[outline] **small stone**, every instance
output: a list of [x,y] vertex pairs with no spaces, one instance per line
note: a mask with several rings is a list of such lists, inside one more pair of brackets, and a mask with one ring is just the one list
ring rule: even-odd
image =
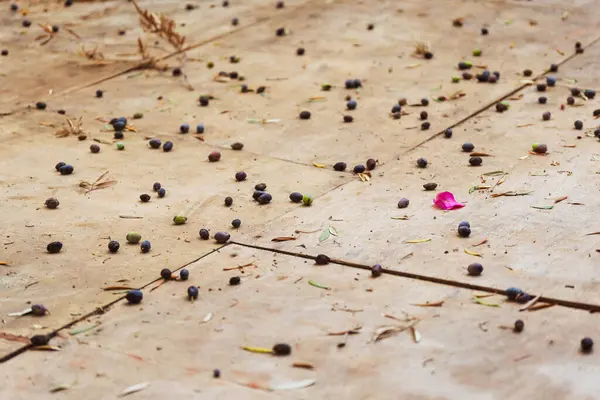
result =
[[238,285],[241,283],[241,278],[236,276],[235,277],[231,277],[229,280],[229,284],[233,286]]
[[431,191],[436,189],[438,185],[437,183],[431,182],[423,185],[423,186],[426,191]]
[[231,144],[232,151],[233,150],[237,150],[235,151],[243,150],[241,149],[245,146],[242,143],[238,142]]
[[221,157],[221,153],[217,151],[212,151],[208,156],[208,160],[211,162],[217,162],[219,161]]
[[91,145],[90,146],[90,152],[95,154],[100,152],[100,148],[99,145],[93,144]]

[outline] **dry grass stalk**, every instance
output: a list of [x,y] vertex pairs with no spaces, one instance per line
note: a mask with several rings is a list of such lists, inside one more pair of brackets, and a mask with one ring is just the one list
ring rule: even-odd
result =
[[413,54],[418,56],[422,56],[426,53],[430,51],[430,46],[427,44],[423,42],[419,42],[415,45],[415,49],[413,53]]
[[[157,14],[141,8],[135,0],[131,0],[139,15],[139,21],[141,26],[144,31],[157,35],[166,40],[178,51],[183,53],[181,60],[182,66],[186,59],[186,55],[184,51],[184,46],[186,38],[175,31],[176,23],[164,14]],[[142,65],[138,68],[151,68],[163,71],[167,69],[167,66],[158,63],[158,59],[150,54],[147,47],[139,37],[138,39],[138,50],[142,58]],[[186,86],[190,90],[195,90],[189,82],[186,73],[181,74]]]
[[80,54],[84,56],[89,60],[94,61],[103,61],[105,58],[103,54],[103,53],[98,50],[98,46],[96,46],[91,50],[86,50],[83,44],[82,44],[80,48]]
[[163,14],[157,14],[141,9],[135,0],[132,0],[133,5],[140,16],[139,20],[142,27],[145,31],[156,34],[165,39],[177,50],[182,50],[185,42],[185,37],[176,32],[175,29],[176,24],[173,20]]
[[109,172],[110,171],[106,171],[96,179],[93,183],[86,181],[81,181],[79,185],[82,188],[86,189],[85,195],[95,190],[106,188],[110,187],[116,184],[118,182],[115,180],[111,180],[105,179]]
[[56,136],[61,137],[66,137],[70,135],[75,135],[80,136],[78,135],[84,134],[82,117],[80,117],[78,121],[74,122],[68,118],[66,120],[66,124],[55,133]]

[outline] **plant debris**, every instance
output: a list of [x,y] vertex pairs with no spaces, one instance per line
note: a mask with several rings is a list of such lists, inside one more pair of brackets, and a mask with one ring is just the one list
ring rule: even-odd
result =
[[312,286],[322,289],[329,290],[331,290],[331,288],[327,286],[320,284],[312,280],[309,280],[308,283]]
[[294,362],[292,365],[292,367],[296,368],[309,369],[311,370],[315,368],[313,364],[306,362]]
[[554,208],[554,205],[531,205],[530,207],[535,209],[550,210]]
[[359,325],[347,330],[341,331],[328,332],[328,335],[331,336],[341,336],[351,334],[359,334],[361,329],[362,329],[362,325]]
[[275,385],[268,386],[268,390],[276,391],[285,390],[293,390],[306,388],[311,386],[316,383],[316,379],[303,379],[305,380],[293,381]]
[[101,322],[97,322],[93,324],[85,327],[79,328],[74,329],[68,332],[72,336],[87,332],[96,328],[101,325]]
[[124,397],[131,394],[141,391],[149,387],[151,383],[147,382],[143,382],[143,383],[136,384],[131,386],[127,388],[119,394],[119,397]]
[[30,343],[30,339],[27,337],[19,335],[16,335],[4,332],[0,332],[0,339],[4,339],[10,341],[19,342],[23,343],[28,344]]
[[480,257],[482,257],[484,256],[480,253],[474,252],[470,250],[466,249],[464,249],[464,253],[468,254],[469,255]]
[[488,242],[488,239],[486,238],[484,239],[480,242],[472,246],[473,247],[477,247],[482,245]]
[[433,302],[419,303],[412,304],[410,305],[421,307],[440,307],[444,305],[445,300],[440,300],[442,301]]
[[78,136],[86,134],[83,129],[83,120],[81,116],[78,121],[74,122],[71,119],[67,118],[65,123],[63,127],[56,131],[55,135],[58,137],[66,137],[71,135]]
[[71,388],[76,382],[72,383],[74,384],[61,384],[57,385],[50,389],[49,393],[55,393],[67,390]]
[[512,196],[524,196],[533,193],[533,191],[506,191],[508,192],[499,193],[495,193],[491,194],[491,197]]
[[284,236],[280,237],[276,237],[270,240],[273,242],[278,242],[293,241],[297,239],[296,237],[288,236]]
[[427,238],[423,239],[418,239],[408,240],[404,243],[411,244],[415,244],[424,243],[428,242],[432,240],[431,238]]
[[273,350],[269,348],[265,348],[248,346],[242,346],[241,348],[246,351],[254,353],[269,354],[273,353]]
[[500,304],[492,303],[487,302],[483,300],[479,297],[475,296],[473,296],[473,300],[478,304],[490,307],[500,307]]
[[85,195],[95,190],[107,188],[115,185],[118,182],[115,180],[110,180],[104,179],[109,172],[108,170],[101,175],[92,183],[86,181],[82,181],[79,183],[79,187],[86,189]]

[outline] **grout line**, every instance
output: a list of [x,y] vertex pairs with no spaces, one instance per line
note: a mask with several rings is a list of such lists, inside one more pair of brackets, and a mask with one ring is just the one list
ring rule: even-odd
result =
[[[55,337],[61,331],[67,329],[76,324],[86,319],[96,315],[104,314],[109,311],[109,308],[126,298],[122,296],[104,305],[99,306],[94,310],[52,331],[46,335],[51,339]],[[34,346],[27,344],[1,357],[0,358],[0,364],[4,363],[25,352]],[[201,255],[195,259],[173,270],[175,272],[200,260],[222,249],[231,243],[227,243],[219,247]],[[162,279],[163,278],[158,278],[138,288],[143,289]]]
[[[502,295],[506,295],[507,291],[491,287],[473,284],[430,276],[389,269],[383,269],[382,272],[388,274],[406,278],[460,288],[464,289],[473,290]],[[600,312],[600,305],[591,304],[572,301],[548,297],[540,296],[538,301],[569,308],[588,311],[591,313]],[[307,259],[316,260],[316,256],[298,253],[266,247],[232,241],[229,243],[246,247]],[[330,263],[371,271],[370,266],[338,259],[331,258]]]

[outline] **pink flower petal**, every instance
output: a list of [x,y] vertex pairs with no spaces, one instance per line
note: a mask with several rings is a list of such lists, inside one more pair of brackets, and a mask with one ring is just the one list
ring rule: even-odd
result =
[[441,209],[446,210],[451,210],[457,208],[461,208],[465,206],[465,205],[456,201],[453,194],[450,192],[442,192],[437,194],[436,198],[433,201],[434,205]]

